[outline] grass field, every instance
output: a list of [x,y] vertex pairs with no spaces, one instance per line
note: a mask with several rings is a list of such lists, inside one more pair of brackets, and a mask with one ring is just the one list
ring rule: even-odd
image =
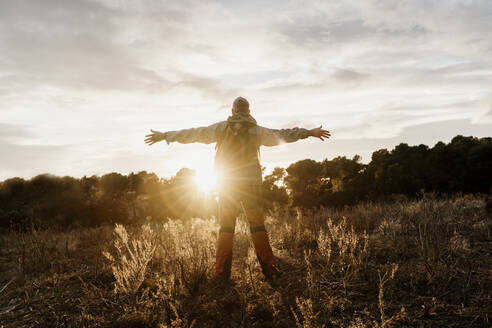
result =
[[212,279],[215,256],[215,241],[218,228],[214,220],[195,219],[187,222],[146,223],[142,226],[111,226],[60,231],[53,229],[32,230],[28,232],[3,232],[0,236],[0,327],[317,327],[492,327],[492,216],[485,211],[485,200],[480,197],[460,197],[444,200],[425,195],[420,201],[403,200],[386,204],[365,204],[338,210],[322,209],[312,214],[283,210],[272,213],[266,224],[282,276],[271,284],[264,280],[251,244],[247,225],[241,217],[236,228],[232,281],[229,285],[219,284]]

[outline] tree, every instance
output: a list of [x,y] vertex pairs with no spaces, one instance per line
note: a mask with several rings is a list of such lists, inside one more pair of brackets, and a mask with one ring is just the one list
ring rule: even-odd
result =
[[322,162],[323,170],[322,188],[323,192],[321,199],[321,205],[327,205],[338,206],[352,203],[360,198],[360,191],[361,189],[357,182],[359,182],[361,174],[366,166],[360,162],[362,158],[358,155],[356,155],[351,159],[344,157],[337,157],[331,160],[326,159]]
[[262,185],[262,189],[264,202],[264,206],[268,209],[278,208],[279,207],[284,206],[288,203],[289,197],[286,187],[283,184],[283,180],[286,174],[285,169],[279,167],[275,167],[272,173],[264,177]]
[[304,208],[312,208],[319,205],[319,199],[321,195],[323,182],[322,179],[323,168],[322,164],[310,159],[305,159],[292,164],[286,169],[287,175],[284,179],[286,185],[290,193],[293,206],[298,206]]

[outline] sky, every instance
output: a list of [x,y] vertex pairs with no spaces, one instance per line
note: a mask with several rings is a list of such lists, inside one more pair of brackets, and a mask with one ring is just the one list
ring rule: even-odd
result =
[[241,95],[249,100],[253,115],[262,126],[273,128],[301,127],[312,128],[322,125],[334,136],[325,142],[313,138],[261,150],[262,163],[268,170],[306,158],[321,159],[360,154],[364,162],[369,162],[373,151],[383,148],[390,149],[400,143],[433,145],[438,141],[448,142],[457,134],[480,137],[492,136],[492,1],[452,0],[445,1],[347,0],[325,1],[216,1],[30,0],[0,0],[0,181],[15,176],[27,178],[43,173],[76,176],[121,172],[125,174],[145,170],[169,179],[183,166],[208,174],[213,166],[214,145],[161,143],[148,147],[143,140],[149,129],[164,131],[209,125],[227,118],[234,98]]

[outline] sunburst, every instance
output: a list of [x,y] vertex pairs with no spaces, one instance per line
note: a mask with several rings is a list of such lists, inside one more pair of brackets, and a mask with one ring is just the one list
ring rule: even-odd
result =
[[207,193],[209,193],[217,189],[218,180],[216,172],[213,170],[196,170],[195,176],[194,179],[196,186],[200,192]]

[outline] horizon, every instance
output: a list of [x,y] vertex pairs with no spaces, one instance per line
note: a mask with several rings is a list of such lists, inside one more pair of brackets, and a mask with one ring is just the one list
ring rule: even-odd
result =
[[[182,169],[189,169],[195,172],[195,178],[197,181],[197,185],[199,185],[201,180],[208,180],[208,185],[216,183],[215,171],[211,177],[206,175],[210,172],[183,166],[171,175],[165,176],[160,175],[155,172],[146,170],[123,172],[109,171],[98,174],[64,175],[59,175],[48,172],[42,172],[28,177],[16,176],[8,177],[4,179],[0,179],[0,183],[13,178],[21,178],[25,180],[29,180],[38,176],[45,175],[56,177],[71,177],[77,179],[94,176],[100,177],[108,174],[117,173],[124,175],[135,174],[142,172],[146,172],[149,174],[156,174],[157,178],[168,180],[174,177]],[[291,164],[307,159],[313,159],[311,158],[303,158],[290,163],[284,166],[266,167],[265,168],[263,176],[272,172],[274,168],[279,167],[285,169]],[[431,149],[438,143],[443,141],[446,145],[452,140],[446,141],[440,140],[431,145],[423,144]],[[354,154],[354,156],[360,156],[362,164],[367,165],[371,162],[371,159],[364,161],[360,154]],[[343,154],[329,158],[322,158],[316,161],[320,162],[324,160],[332,160],[337,157],[343,157]],[[390,148],[381,148],[373,150],[372,153],[381,149],[386,149],[391,152],[395,147]],[[418,144],[409,144],[405,142],[400,143],[408,144],[410,147],[422,145],[422,143]],[[485,137],[465,136],[463,137],[484,138],[492,138],[492,137]],[[353,158],[353,156],[350,157],[346,156],[349,160]],[[456,135],[451,138],[457,137],[463,135]],[[204,193],[209,191],[200,190]],[[207,186],[208,189],[211,186]]]
[[261,150],[261,163],[268,171],[307,158],[317,160],[358,154],[366,164],[374,150],[389,149],[400,143],[434,145],[439,141],[447,143],[456,135],[490,137],[492,128],[492,3],[487,1],[415,2],[370,1],[359,3],[350,0],[333,2],[301,1],[238,4],[225,1],[158,3],[147,1],[129,3],[110,1],[20,1],[0,3],[0,182],[12,177],[31,178],[40,174],[80,177],[110,173],[153,172],[160,177],[173,177],[180,168],[190,168],[202,175],[209,175],[213,167],[214,145],[161,143],[148,148],[143,139],[150,129],[165,131],[209,125],[227,118],[235,96],[244,96],[251,104],[252,114],[262,126],[273,128],[301,127],[312,128],[321,125],[332,132],[332,137],[324,142],[312,138],[295,143]]

